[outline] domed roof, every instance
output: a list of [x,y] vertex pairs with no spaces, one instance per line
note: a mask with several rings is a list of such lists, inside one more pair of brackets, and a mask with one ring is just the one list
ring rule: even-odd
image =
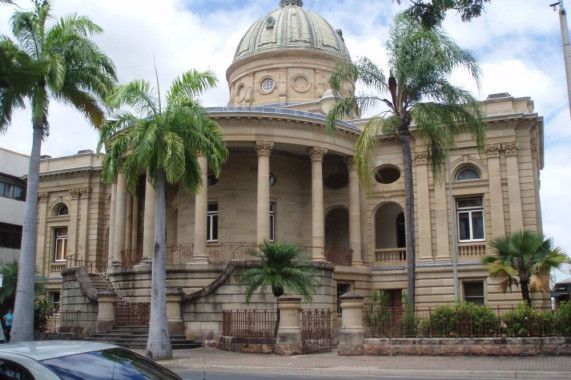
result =
[[273,11],[256,21],[245,34],[237,47],[234,58],[234,62],[256,53],[281,49],[299,49],[316,50],[337,55],[343,59],[351,59],[340,31],[336,31],[326,20],[316,13],[303,8],[303,0],[281,0],[279,9]]

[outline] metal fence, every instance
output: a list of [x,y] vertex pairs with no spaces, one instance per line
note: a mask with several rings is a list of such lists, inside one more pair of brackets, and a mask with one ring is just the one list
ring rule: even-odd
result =
[[120,300],[115,305],[115,322],[116,326],[149,326],[150,316],[150,303],[132,303],[125,300]]
[[331,352],[333,339],[331,332],[331,310],[325,309],[309,309],[307,310],[301,310],[301,327],[302,349],[303,354],[322,352]]
[[366,336],[371,337],[428,337],[432,338],[451,337],[466,337],[470,338],[481,337],[528,337],[571,336],[571,324],[568,317],[564,320],[549,308],[509,307],[454,307],[417,308],[414,312],[405,308],[374,308],[365,307]]
[[263,310],[223,310],[223,330],[222,334],[226,336],[239,337],[250,337],[273,338],[274,336],[277,320],[275,311]]

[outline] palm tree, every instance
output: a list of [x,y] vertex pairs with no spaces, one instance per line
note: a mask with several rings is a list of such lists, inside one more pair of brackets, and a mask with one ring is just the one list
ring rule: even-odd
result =
[[[303,252],[300,247],[293,244],[288,244],[270,243],[265,241],[259,245],[258,250],[253,250],[249,252],[252,256],[260,261],[260,265],[244,270],[239,278],[239,284],[246,284],[245,295],[247,304],[256,290],[260,289],[262,297],[265,295],[269,288],[276,299],[285,293],[286,290],[298,293],[305,299],[310,301],[318,283],[315,277],[315,270],[311,265],[311,261],[304,259]],[[277,308],[277,318],[275,332],[276,335],[280,319],[279,307]]]
[[[37,219],[37,199],[41,145],[42,140],[49,134],[48,111],[50,97],[68,103],[84,114],[88,121],[98,128],[104,121],[104,111],[98,100],[105,97],[116,81],[115,69],[112,62],[95,44],[89,37],[102,32],[101,28],[84,16],[71,15],[60,19],[50,28],[46,28],[46,21],[52,17],[50,2],[46,0],[36,0],[34,10],[30,12],[16,11],[11,19],[13,33],[18,43],[13,43],[20,53],[28,56],[30,61],[45,67],[43,74],[35,78],[28,90],[20,93],[26,95],[30,101],[32,112],[33,139],[30,157],[24,218],[17,293],[14,312],[13,341],[34,340],[33,320],[34,300],[34,270],[36,251]],[[0,111],[0,130],[4,130],[8,125],[13,107],[21,106],[21,97],[15,96],[11,104],[2,104]],[[1,37],[6,42],[8,37]]]
[[500,279],[499,287],[504,293],[514,285],[520,285],[522,299],[531,306],[530,291],[549,291],[549,277],[551,269],[559,268],[561,264],[571,262],[562,249],[555,246],[551,238],[546,238],[543,234],[525,230],[516,232],[506,236],[494,239],[489,245],[496,250],[495,254],[484,255],[481,262],[487,266],[491,276]]
[[[354,161],[361,181],[366,187],[370,186],[371,169],[374,152],[379,141],[379,133],[398,136],[403,150],[405,193],[406,252],[408,272],[408,294],[411,304],[415,306],[415,266],[414,189],[412,169],[411,137],[412,133],[426,141],[427,151],[435,178],[440,178],[445,164],[446,148],[454,145],[454,136],[462,126],[472,133],[479,147],[483,147],[484,131],[481,108],[475,98],[468,92],[450,83],[448,77],[457,68],[466,68],[476,82],[479,77],[479,68],[473,56],[453,42],[440,27],[426,29],[403,13],[396,16],[390,31],[387,46],[389,73],[388,79],[382,70],[367,58],[363,58],[356,62],[342,62],[330,78],[330,84],[338,99],[327,116],[326,128],[333,132],[337,118],[354,117],[363,111],[383,105],[388,108],[368,120],[355,146]],[[347,83],[354,83],[359,81],[377,93],[357,95],[346,91]]]
[[165,221],[166,217],[165,196],[166,183],[175,184],[181,181],[185,191],[194,192],[202,185],[200,169],[196,156],[200,152],[205,155],[214,174],[218,176],[228,154],[225,144],[222,140],[222,129],[209,118],[207,110],[200,105],[197,97],[217,82],[211,71],[201,72],[190,70],[174,80],[167,93],[164,110],[159,89],[153,89],[149,82],[140,80],[117,86],[109,98],[109,104],[114,107],[129,106],[136,112],[118,112],[115,118],[107,122],[101,130],[98,152],[105,143],[107,153],[103,161],[103,175],[106,182],[114,181],[119,170],[124,173],[129,191],[135,193],[137,181],[144,174],[156,189],[154,247],[152,266],[151,314],[146,354],[154,360],[172,358],[172,349],[169,336],[166,312],[166,250]]

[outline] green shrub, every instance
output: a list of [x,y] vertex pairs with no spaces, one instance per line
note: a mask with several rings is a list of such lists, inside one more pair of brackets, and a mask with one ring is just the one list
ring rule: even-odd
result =
[[438,337],[460,337],[483,336],[492,336],[497,334],[499,325],[499,319],[494,310],[486,306],[463,302],[458,302],[453,306],[438,306],[431,313],[429,317],[422,322],[423,335]]
[[554,327],[558,335],[567,336],[571,335],[571,302],[561,302],[557,307],[555,314],[555,320]]
[[35,332],[45,332],[48,326],[48,322],[51,312],[51,307],[49,302],[47,298],[38,298],[35,300],[34,311],[34,328]]
[[550,311],[543,312],[534,308],[529,306],[526,302],[522,302],[514,310],[504,314],[502,317],[503,325],[503,332],[508,336],[522,337],[529,336],[537,336],[552,335],[553,329],[553,324],[554,320],[553,315]]

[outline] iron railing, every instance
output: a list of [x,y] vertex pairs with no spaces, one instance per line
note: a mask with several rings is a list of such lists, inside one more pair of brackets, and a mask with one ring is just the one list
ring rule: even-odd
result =
[[391,308],[373,308],[369,306],[364,309],[367,336],[376,338],[419,337],[437,338],[458,337],[476,338],[481,337],[528,337],[567,336],[571,335],[571,327],[567,321],[558,321],[555,313],[548,308],[496,307],[487,307],[476,312],[468,312],[466,308],[443,307],[416,308],[414,312],[403,307]]
[[336,265],[351,266],[352,260],[352,256],[353,250],[345,248],[325,247],[325,256],[328,261]]
[[273,338],[277,321],[275,311],[263,310],[224,310],[223,312],[222,335],[236,337],[250,337]]
[[308,309],[300,311],[301,317],[301,327],[302,349],[303,354],[322,352],[331,352],[333,339],[331,332],[331,310],[325,309]]
[[150,316],[150,303],[135,303],[124,300],[119,300],[115,305],[115,326],[149,326]]

